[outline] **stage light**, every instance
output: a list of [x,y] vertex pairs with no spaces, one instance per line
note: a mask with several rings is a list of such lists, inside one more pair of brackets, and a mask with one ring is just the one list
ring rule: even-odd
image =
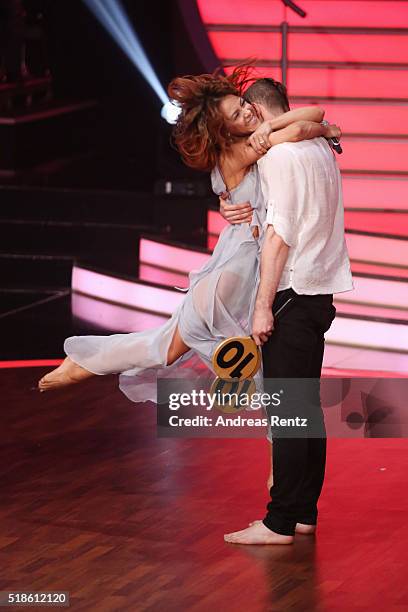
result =
[[163,106],[161,110],[161,116],[170,124],[175,124],[181,112],[181,107],[176,101],[172,100],[168,100]]
[[163,104],[161,115],[170,123],[175,123],[180,110],[169,99],[154,70],[138,38],[131,25],[122,5],[119,0],[84,0],[84,3],[111,35],[137,69],[144,77],[156,93]]

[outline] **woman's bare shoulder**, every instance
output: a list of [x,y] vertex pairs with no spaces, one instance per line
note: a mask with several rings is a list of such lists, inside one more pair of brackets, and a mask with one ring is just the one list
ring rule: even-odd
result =
[[232,144],[223,154],[220,158],[220,163],[222,168],[224,167],[226,172],[230,171],[233,174],[247,169],[255,163],[260,157],[251,146],[247,144],[245,138]]

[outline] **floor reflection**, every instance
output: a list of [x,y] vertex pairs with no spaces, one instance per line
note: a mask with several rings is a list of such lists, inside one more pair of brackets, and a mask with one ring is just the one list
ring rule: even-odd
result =
[[236,546],[242,555],[249,557],[259,563],[262,567],[265,579],[265,593],[264,610],[306,610],[312,612],[322,609],[319,603],[316,573],[316,541],[314,536],[307,536],[297,535],[293,546]]

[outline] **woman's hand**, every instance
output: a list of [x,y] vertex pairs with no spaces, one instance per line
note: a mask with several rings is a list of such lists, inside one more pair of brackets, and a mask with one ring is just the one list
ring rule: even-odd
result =
[[325,128],[324,138],[331,138],[340,139],[342,135],[342,133],[340,127],[335,124],[330,124],[326,126],[324,126]]
[[246,142],[259,154],[263,156],[271,146],[269,139],[270,134],[274,131],[270,120],[263,122],[251,135]]
[[221,215],[228,223],[233,224],[250,223],[252,220],[253,209],[249,201],[241,204],[229,204],[226,199],[226,194],[222,194],[219,199],[220,205],[219,211]]

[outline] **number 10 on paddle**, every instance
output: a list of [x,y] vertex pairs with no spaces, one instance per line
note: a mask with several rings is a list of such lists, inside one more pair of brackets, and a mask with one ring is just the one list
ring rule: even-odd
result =
[[219,344],[214,352],[212,360],[214,371],[221,378],[225,380],[248,378],[254,375],[260,367],[260,352],[255,342],[251,336],[245,337],[232,337],[225,340]]

